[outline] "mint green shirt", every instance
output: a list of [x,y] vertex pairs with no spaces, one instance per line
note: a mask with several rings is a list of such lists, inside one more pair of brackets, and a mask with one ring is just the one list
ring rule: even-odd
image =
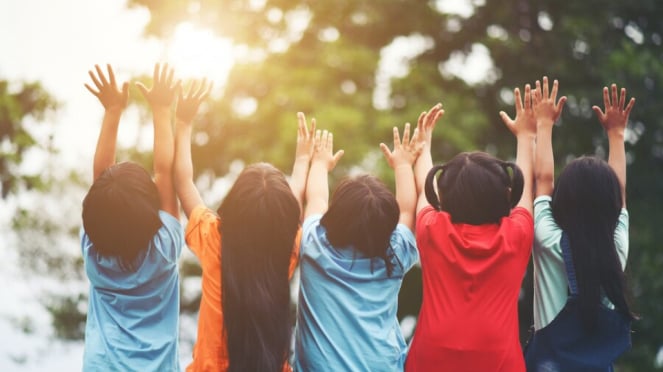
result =
[[[540,196],[534,200],[534,217],[535,235],[533,251],[534,279],[534,326],[537,331],[552,322],[565,305],[568,297],[568,283],[565,270],[560,242],[562,234],[562,230],[553,219],[550,196]],[[614,237],[618,256],[623,270],[625,267],[628,255],[629,241],[628,229],[629,223],[629,217],[626,209],[622,209],[616,227]],[[613,307],[606,298],[604,301],[608,307]]]

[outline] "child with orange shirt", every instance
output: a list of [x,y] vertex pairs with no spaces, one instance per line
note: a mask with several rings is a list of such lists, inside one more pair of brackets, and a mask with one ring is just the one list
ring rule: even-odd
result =
[[194,84],[186,96],[180,96],[176,112],[175,181],[178,196],[189,221],[184,234],[189,247],[199,259],[202,267],[202,289],[197,338],[193,353],[193,360],[186,371],[269,371],[290,370],[287,361],[290,348],[292,325],[290,321],[290,289],[289,282],[297,263],[303,198],[314,141],[313,130],[309,131],[303,114],[297,114],[299,122],[295,162],[290,184],[281,171],[266,163],[253,164],[243,170],[221,204],[216,213],[205,206],[193,182],[193,171],[190,146],[192,121],[201,102],[207,97],[210,87],[204,80]]

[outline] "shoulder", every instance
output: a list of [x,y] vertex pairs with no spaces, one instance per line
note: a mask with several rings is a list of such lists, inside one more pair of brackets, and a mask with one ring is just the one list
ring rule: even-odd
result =
[[317,234],[316,230],[320,223],[321,219],[323,215],[321,214],[313,214],[305,218],[302,225],[302,236],[305,237],[309,236],[311,234]]

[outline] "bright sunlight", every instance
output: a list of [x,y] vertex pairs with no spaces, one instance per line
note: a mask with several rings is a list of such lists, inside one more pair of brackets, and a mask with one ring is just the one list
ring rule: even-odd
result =
[[235,61],[233,44],[231,39],[217,37],[211,30],[198,28],[193,23],[185,22],[177,25],[172,39],[168,42],[166,52],[168,61],[172,63],[176,70],[178,75],[184,79],[205,77],[212,80],[217,87],[222,86],[226,80],[230,69]]

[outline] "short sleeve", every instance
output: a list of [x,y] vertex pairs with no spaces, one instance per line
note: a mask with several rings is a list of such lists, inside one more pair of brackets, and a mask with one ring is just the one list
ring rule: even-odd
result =
[[623,270],[625,268],[628,256],[629,250],[629,215],[627,209],[622,209],[619,217],[615,231],[614,238],[618,256]]
[[[312,214],[305,219],[302,226],[302,230],[301,237],[299,240],[300,242],[308,240],[310,236],[316,234],[316,228],[320,223],[322,216],[321,214]],[[304,250],[301,247],[299,253],[300,255],[304,254]],[[304,248],[307,246],[304,244]]]
[[404,273],[408,272],[419,260],[419,255],[416,244],[415,237],[411,230],[406,226],[402,224],[398,224],[391,237],[391,246],[395,253],[403,268]]
[[186,242],[190,250],[198,257],[201,262],[207,261],[209,255],[213,255],[214,259],[218,259],[219,249],[214,249],[210,253],[210,247],[216,247],[220,248],[221,242],[221,237],[219,229],[221,222],[219,217],[214,212],[203,205],[196,206],[190,215],[185,232]]
[[534,221],[535,239],[540,247],[543,249],[557,247],[562,235],[562,231],[554,220],[552,212],[551,201],[552,200],[550,196],[545,195],[536,198],[534,202]]
[[[439,212],[435,210],[432,206],[428,205],[419,211],[416,216],[416,221],[415,230],[416,238],[418,242],[427,241],[429,232],[428,231],[428,226],[434,223],[436,216]],[[420,250],[427,244],[423,244],[419,243],[415,246]]]
[[154,241],[156,246],[162,253],[167,260],[173,262],[175,262],[180,258],[182,247],[184,245],[183,232],[182,226],[179,220],[167,212],[163,211],[159,211],[159,216],[162,222],[162,228],[158,231]]

